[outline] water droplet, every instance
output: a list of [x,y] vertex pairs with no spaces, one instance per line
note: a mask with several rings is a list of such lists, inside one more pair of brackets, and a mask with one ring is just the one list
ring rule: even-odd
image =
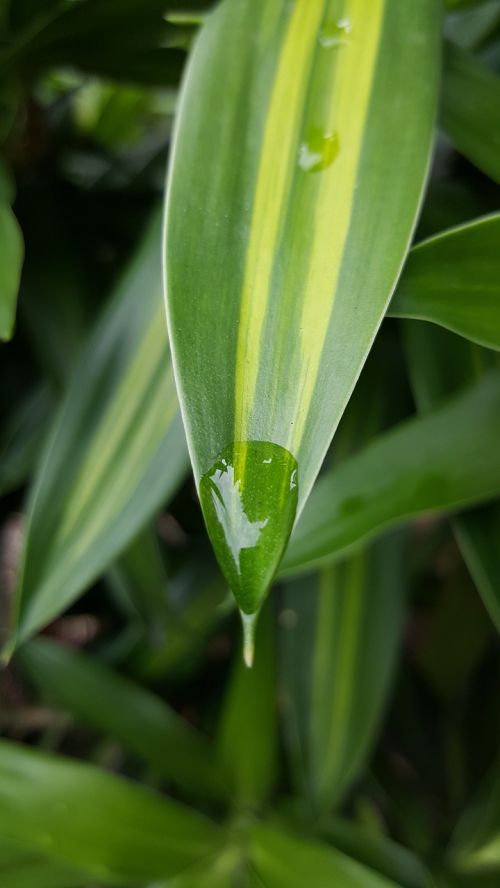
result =
[[310,129],[306,140],[300,144],[299,150],[298,163],[302,170],[313,173],[322,171],[329,167],[335,160],[339,152],[339,141],[337,133],[325,133],[320,129],[315,127]]
[[330,49],[349,45],[352,28],[351,22],[347,17],[343,17],[334,22],[326,22],[319,35],[319,43],[323,48]]
[[285,448],[269,442],[250,441],[236,443],[224,449],[208,472],[201,478],[199,491],[201,503],[209,535],[221,568],[234,594],[243,616],[247,658],[251,660],[251,640],[255,622],[244,618],[258,613],[279,564],[294,523],[298,498],[297,461]]

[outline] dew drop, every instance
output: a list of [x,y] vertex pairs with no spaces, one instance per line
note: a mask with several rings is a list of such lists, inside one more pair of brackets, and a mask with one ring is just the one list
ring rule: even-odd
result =
[[298,161],[300,167],[303,171],[313,173],[322,171],[326,169],[334,162],[338,155],[339,151],[339,139],[337,133],[325,133],[317,127],[314,127],[309,130],[306,140],[302,142],[299,148]]
[[319,43],[324,49],[329,49],[341,47],[349,45],[352,28],[351,22],[347,17],[343,17],[334,22],[326,22],[319,35]]
[[220,565],[241,610],[246,643],[245,656],[248,663],[252,657],[252,641],[256,615],[271,584],[287,543],[295,518],[298,494],[298,469],[296,459],[284,448],[271,442],[247,441],[233,444],[223,450],[211,468],[201,478],[199,489],[201,503],[209,535]]

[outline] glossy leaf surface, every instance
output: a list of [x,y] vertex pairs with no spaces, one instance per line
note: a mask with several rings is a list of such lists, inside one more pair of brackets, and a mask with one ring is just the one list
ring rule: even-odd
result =
[[217,826],[191,810],[124,780],[112,776],[91,766],[52,756],[3,741],[0,745],[0,816],[3,838],[21,843],[58,861],[82,870],[88,877],[106,885],[132,885],[173,875],[216,850],[221,839]]
[[293,536],[283,563],[283,574],[297,573],[335,557],[355,544],[396,523],[402,522],[425,512],[457,510],[494,497],[500,493],[500,448],[491,445],[500,437],[500,373],[494,370],[482,380],[425,417],[411,419],[383,435],[356,455],[328,473],[319,480]]
[[19,641],[59,614],[102,572],[177,487],[187,468],[185,443],[166,342],[160,290],[160,253],[159,222],[157,218],[130,268],[120,284],[107,311],[87,343],[42,458],[31,493],[23,572],[19,578],[14,634]]
[[439,9],[433,0],[391,2],[356,0],[224,0],[209,17],[192,56],[181,102],[168,191],[166,217],[166,275],[167,309],[178,388],[194,470],[210,535],[221,564],[244,614],[256,613],[279,562],[297,511],[302,509],[387,306],[410,239],[427,166],[436,97]]
[[208,743],[159,698],[86,655],[69,651],[59,644],[41,638],[24,645],[19,656],[22,667],[31,680],[49,699],[73,714],[79,719],[118,741],[124,748],[148,763],[157,774],[183,788],[195,796],[225,797],[224,781],[215,764],[215,756]]
[[395,295],[389,307],[389,315],[424,320],[438,324],[490,348],[500,349],[500,215],[496,214],[446,231],[421,243],[411,250]]

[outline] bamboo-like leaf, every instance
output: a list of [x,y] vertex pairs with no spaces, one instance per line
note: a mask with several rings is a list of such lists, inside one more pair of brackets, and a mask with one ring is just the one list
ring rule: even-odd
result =
[[442,114],[444,127],[457,149],[483,172],[495,181],[500,183],[500,152],[498,148],[500,141],[500,78],[491,72],[467,51],[450,43],[446,45],[442,106]]
[[133,784],[105,773],[91,766],[52,756],[3,741],[0,745],[0,818],[3,839],[21,843],[27,848],[86,873],[89,879],[105,885],[135,885],[173,875],[217,850],[221,842],[221,834],[215,824],[187,808]]
[[282,610],[285,717],[288,743],[298,784],[316,810],[329,811],[341,798],[364,764],[373,744],[387,697],[400,638],[405,601],[405,585],[403,563],[403,539],[394,534],[338,564],[325,569],[316,577],[297,581],[286,586]]
[[62,646],[44,639],[37,639],[24,646],[19,655],[21,665],[31,680],[51,700],[63,707],[80,719],[115,739],[131,752],[144,760],[161,776],[188,790],[192,796],[220,798],[225,796],[224,779],[215,764],[215,757],[206,741],[177,716],[163,701],[84,654],[71,652]]
[[500,492],[500,449],[497,445],[500,435],[500,371],[492,370],[480,382],[451,399],[428,415],[411,419],[381,436],[358,454],[332,470],[319,480],[293,535],[283,563],[283,573],[289,575],[307,570],[319,563],[331,560],[354,545],[391,525],[405,521],[424,512],[452,511],[495,498]]
[[155,220],[104,316],[86,345],[42,458],[30,498],[24,566],[19,579],[11,647],[57,615],[103,571],[176,488],[187,467],[185,443],[165,337],[161,300],[159,219]]
[[411,250],[395,295],[388,310],[391,316],[420,319],[436,323],[490,348],[500,349],[500,214],[495,214],[443,232],[421,243]]
[[376,873],[344,854],[325,844],[297,837],[273,826],[261,824],[253,828],[250,855],[252,863],[266,888],[301,888],[308,883],[315,888],[383,888],[397,888],[396,883]]
[[2,201],[0,205],[0,339],[5,341],[11,338],[15,323],[16,303],[24,251],[22,234],[16,219],[10,207]]
[[166,220],[166,276],[167,312],[178,387],[194,471],[207,525],[218,558],[244,615],[256,614],[279,563],[297,513],[301,512],[384,313],[409,243],[425,175],[434,118],[438,61],[439,4],[431,0],[370,0],[223,0],[207,21],[192,56],[180,106],[167,199]]

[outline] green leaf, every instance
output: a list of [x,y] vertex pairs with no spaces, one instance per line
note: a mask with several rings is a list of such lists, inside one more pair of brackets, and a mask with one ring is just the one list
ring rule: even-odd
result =
[[394,534],[340,563],[325,569],[317,576],[296,581],[286,587],[281,615],[283,627],[284,710],[287,739],[298,783],[316,811],[328,811],[340,801],[365,764],[377,734],[390,687],[401,635],[406,589],[404,578],[402,537]]
[[175,491],[188,466],[185,445],[165,336],[160,291],[160,225],[157,217],[94,333],[90,336],[77,367],[41,461],[30,497],[28,526],[23,569],[19,579],[11,648],[59,614],[108,566],[148,520]]
[[305,885],[314,885],[314,888],[352,888],[396,888],[396,883],[376,873],[349,857],[325,844],[296,837],[272,826],[261,824],[253,828],[250,855],[252,863],[266,888],[301,888]]
[[166,207],[166,275],[167,311],[179,393],[195,475],[208,529],[221,566],[245,615],[256,613],[278,566],[297,512],[301,511],[384,314],[409,243],[426,172],[433,127],[439,52],[439,4],[431,0],[391,2],[358,0],[223,0],[206,22],[191,58],[178,117]]
[[392,316],[426,320],[443,326],[476,342],[500,350],[500,213],[456,227],[430,238],[411,250],[388,313]]
[[[457,338],[437,328],[426,329],[420,324],[412,324],[405,331],[405,341],[412,384],[419,409],[423,412],[429,411],[453,393],[462,389],[472,380],[482,376],[490,366],[499,366],[499,356]],[[498,535],[500,526],[500,502],[495,502],[456,517],[453,523],[456,538],[473,579],[493,622],[500,632],[500,600]],[[491,450],[498,450],[500,443],[498,431],[487,443]]]
[[32,885],[38,888],[86,888],[89,879],[82,873],[60,864],[47,860],[45,856],[26,848],[18,843],[10,843],[0,840],[0,877],[2,888],[27,888]]
[[463,556],[478,590],[493,621],[500,633],[500,550],[498,542],[500,538],[500,503],[497,502],[473,511],[456,519],[454,525],[455,532]]
[[159,698],[84,654],[72,652],[60,645],[41,638],[24,645],[19,655],[21,665],[33,683],[50,699],[93,727],[117,740],[123,747],[149,764],[157,774],[185,789],[193,796],[222,798],[225,794],[224,780],[215,765],[215,757],[207,742]]
[[221,840],[218,828],[212,823],[189,809],[124,780],[114,777],[88,765],[56,757],[2,741],[0,745],[0,815],[3,836],[6,840],[19,842],[50,859],[81,870],[102,884],[136,885],[148,880],[165,878],[178,872],[216,850]]
[[421,862],[406,848],[396,843],[385,835],[362,827],[354,822],[337,818],[328,817],[321,820],[319,831],[322,838],[330,842],[339,850],[392,880],[404,888],[430,888],[429,874]]
[[476,166],[495,181],[500,183],[500,115],[496,112],[500,104],[500,79],[491,72],[465,50],[448,43],[446,47],[445,60],[445,70],[442,97],[442,118],[445,129],[456,148]]
[[16,304],[23,258],[23,241],[21,231],[13,212],[7,204],[1,203],[0,208],[0,340],[7,341],[12,337],[15,322]]
[[324,475],[318,482],[292,538],[283,563],[283,573],[289,575],[302,572],[340,555],[357,543],[394,524],[406,521],[425,512],[452,511],[492,498],[500,493],[500,448],[491,445],[500,438],[500,371],[493,370],[482,380],[426,416],[408,420],[380,437],[359,453]]
[[274,633],[270,609],[266,608],[256,636],[256,664],[250,670],[238,655],[234,664],[222,715],[218,745],[221,764],[228,776],[231,795],[236,806],[252,808],[259,807],[266,800],[276,779],[278,734],[277,724],[276,675]]
[[156,534],[153,528],[146,526],[128,546],[118,561],[108,569],[106,578],[114,594],[122,603],[129,616],[136,618],[150,637],[152,643],[160,644],[163,640],[173,608],[169,601],[169,580],[163,557]]
[[451,862],[457,870],[465,873],[487,871],[493,869],[500,869],[500,839],[498,828],[500,817],[500,768],[497,762],[473,800],[466,808],[452,836],[450,856]]

